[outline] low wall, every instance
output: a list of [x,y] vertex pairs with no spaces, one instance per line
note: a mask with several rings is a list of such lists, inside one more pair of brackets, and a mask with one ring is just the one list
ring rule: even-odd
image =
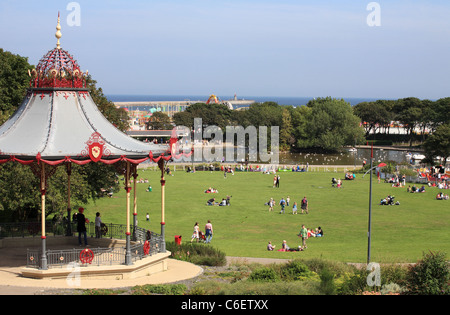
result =
[[21,273],[23,277],[38,279],[73,279],[77,277],[81,279],[117,280],[121,280],[134,279],[165,271],[167,271],[167,260],[171,254],[170,252],[166,252],[147,257],[137,261],[131,265],[92,266],[67,266],[64,268],[53,268],[46,270],[41,270],[33,268],[22,268]]

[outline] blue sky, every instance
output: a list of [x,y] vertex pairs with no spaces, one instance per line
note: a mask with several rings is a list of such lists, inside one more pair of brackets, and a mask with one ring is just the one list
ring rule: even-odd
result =
[[226,1],[204,0],[184,0],[146,1],[142,0],[76,1],[80,7],[80,25],[68,26],[67,19],[73,11],[67,10],[68,1],[0,0],[0,48],[28,57],[30,63],[37,64],[40,58],[56,45],[55,32],[57,12],[61,11],[62,33],[61,46],[76,58],[83,70],[89,70],[106,94],[189,95],[208,95],[269,96],[390,98],[415,97],[433,99],[450,96],[450,1],[402,0],[376,1],[381,7],[381,26],[370,27],[367,23],[369,0],[302,0],[292,1],[230,0]]

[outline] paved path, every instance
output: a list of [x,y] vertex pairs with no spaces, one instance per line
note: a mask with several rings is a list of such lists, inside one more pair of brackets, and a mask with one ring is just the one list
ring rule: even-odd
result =
[[[170,283],[194,278],[200,275],[204,270],[200,267],[190,263],[169,258],[167,271],[140,278],[127,280],[106,280],[82,279],[79,285],[73,285],[65,279],[43,280],[25,278],[21,276],[21,267],[12,267],[0,266],[0,295],[32,295],[41,294],[46,291],[57,289],[95,289],[118,288],[132,287],[137,285]],[[290,260],[284,259],[256,258],[243,257],[227,257],[227,265],[238,263],[259,263],[263,264],[280,263],[285,263]]]

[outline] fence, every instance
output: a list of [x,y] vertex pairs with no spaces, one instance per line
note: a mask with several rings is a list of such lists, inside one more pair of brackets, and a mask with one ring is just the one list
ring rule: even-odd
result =
[[[125,263],[126,247],[104,248],[97,248],[85,248],[57,250],[50,249],[46,251],[47,265],[50,267],[63,267],[73,263],[83,266],[117,265]],[[133,241],[130,247],[132,261],[136,261],[145,257],[157,254],[159,250],[162,239],[161,235],[150,231],[143,228],[130,226],[133,237]],[[4,223],[0,224],[0,238],[15,238],[36,237],[40,236],[40,230],[41,224],[38,222],[27,222],[23,223]],[[103,229],[102,238],[119,239],[126,239],[126,225],[114,224],[105,224],[106,228]],[[66,236],[67,226],[68,225],[49,221],[46,224],[46,231],[47,237],[56,236]],[[42,254],[41,249],[27,249],[27,267],[32,267],[39,268]],[[94,238],[95,235],[95,225],[92,223],[86,224],[87,234]],[[72,231],[75,231],[76,224],[73,224]]]

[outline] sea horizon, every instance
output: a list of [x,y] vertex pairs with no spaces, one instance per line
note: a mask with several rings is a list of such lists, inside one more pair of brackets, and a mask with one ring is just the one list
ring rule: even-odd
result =
[[[141,95],[111,94],[106,96],[111,102],[147,102],[154,101],[152,102],[174,101],[193,101],[206,102],[210,95]],[[258,103],[267,102],[275,102],[280,105],[293,106],[299,106],[306,105],[311,100],[312,100],[318,97],[297,97],[275,96],[237,96],[237,100],[253,100]],[[366,98],[344,97],[332,97],[338,99],[343,99],[348,102],[353,106],[354,106],[362,102],[369,102],[381,99],[389,99],[387,98]],[[217,95],[221,101],[233,100],[235,96],[223,96]]]

